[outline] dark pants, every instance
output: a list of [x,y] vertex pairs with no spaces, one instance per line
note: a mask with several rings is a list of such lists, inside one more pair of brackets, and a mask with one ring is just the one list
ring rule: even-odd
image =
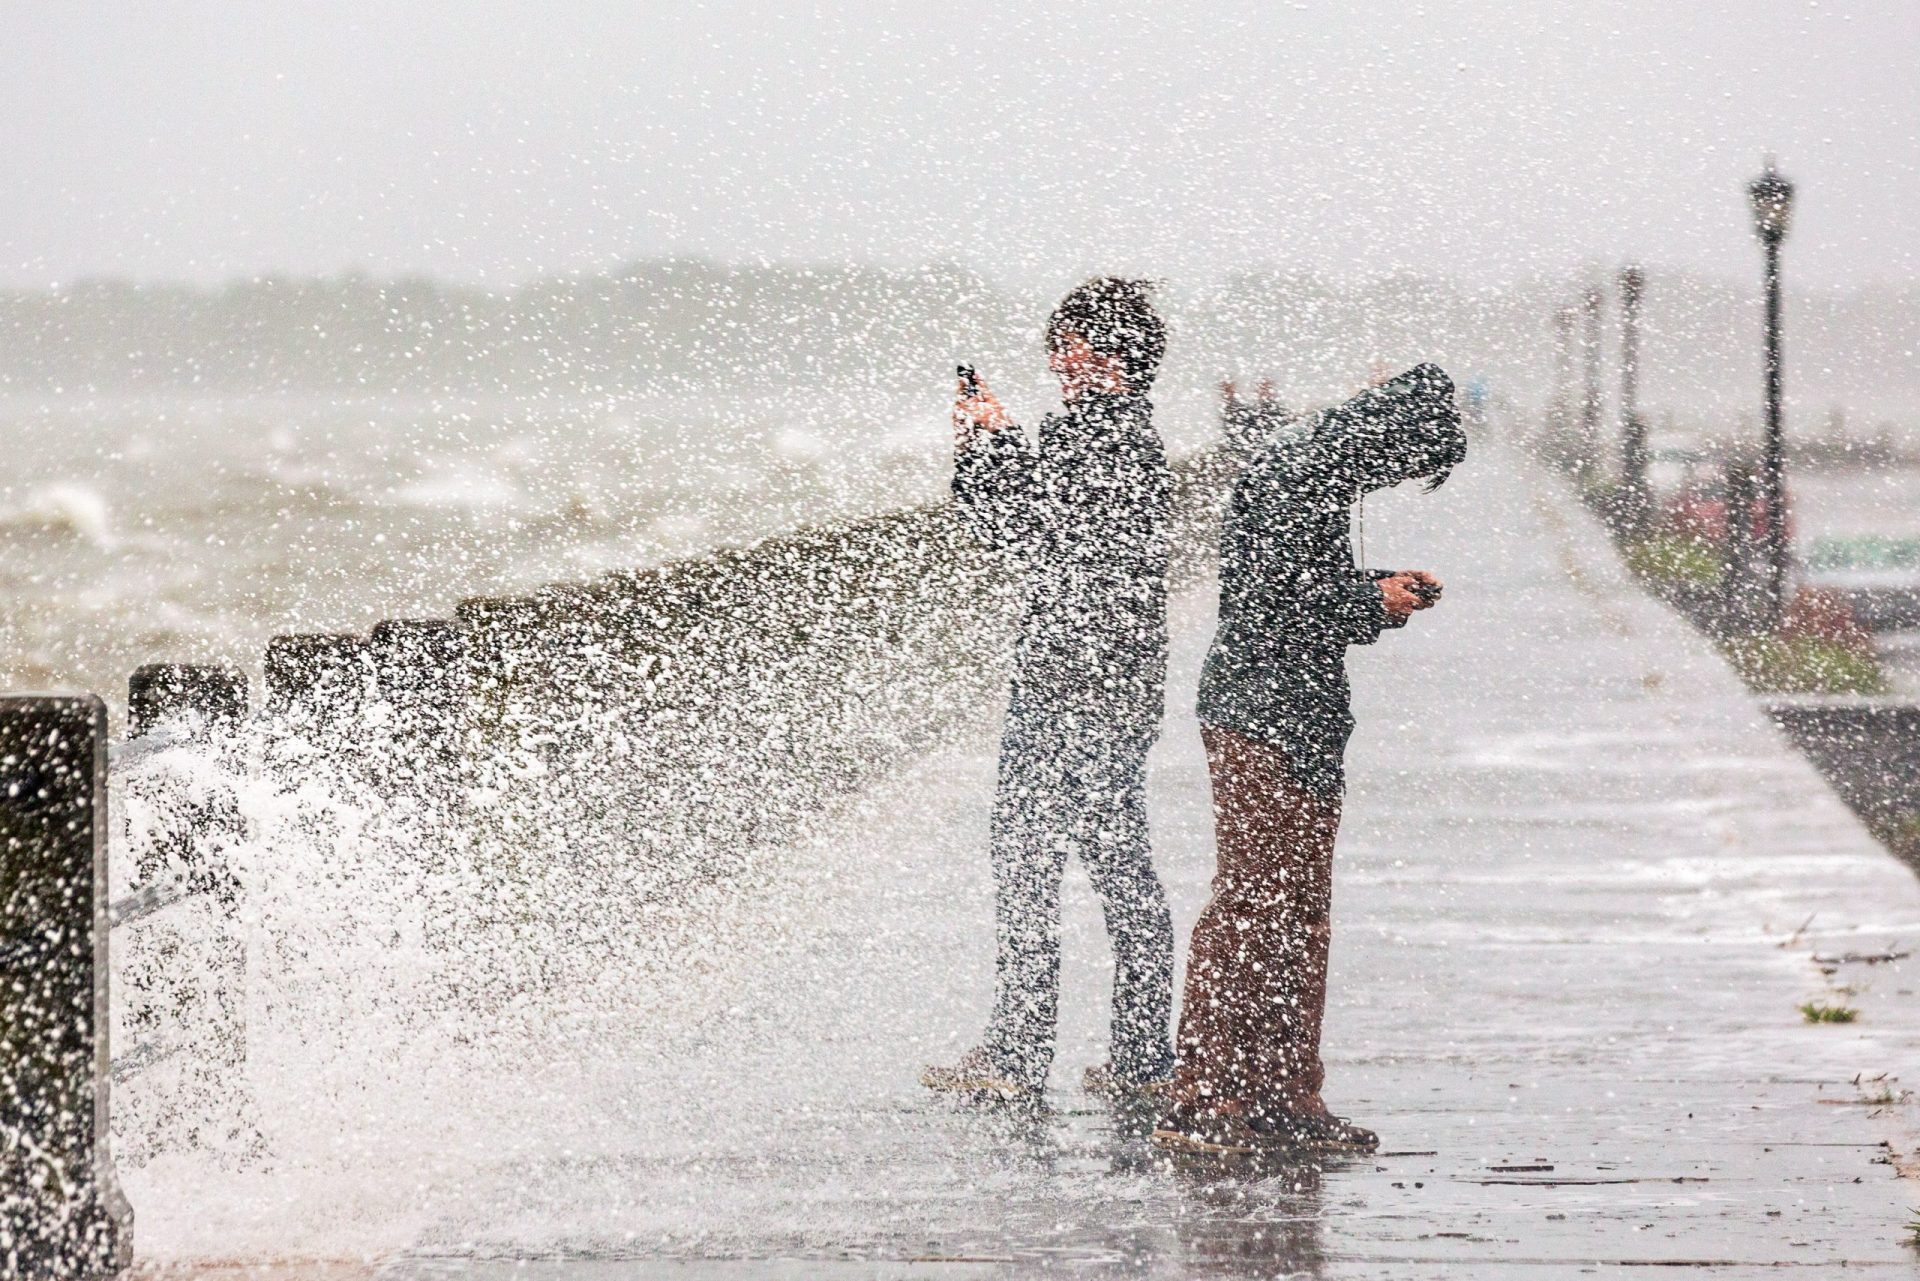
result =
[[1151,864],[1144,794],[1146,736],[1093,732],[1063,733],[1010,716],[1002,744],[992,830],[992,861],[996,884],[997,990],[986,1049],[999,1070],[1036,1089],[1044,1086],[1053,1055],[1060,967],[1060,890],[1067,859],[1076,854],[1085,864],[1101,903],[1116,962],[1111,1023],[1112,1062],[1118,1077],[1129,1082],[1167,1078],[1173,1059],[1170,1041],[1172,929],[1164,894]]
[[1324,1072],[1320,1052],[1331,934],[1332,856],[1341,814],[1340,798],[1301,786],[1284,751],[1228,730],[1203,725],[1214,798],[1218,863],[1212,897],[1193,930],[1179,1032],[1180,1059],[1173,1090],[1175,1105],[1256,1114],[1269,1111],[1320,1111]]

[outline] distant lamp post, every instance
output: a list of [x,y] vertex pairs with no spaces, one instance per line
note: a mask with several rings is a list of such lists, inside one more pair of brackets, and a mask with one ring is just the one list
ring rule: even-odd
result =
[[1558,465],[1567,470],[1572,469],[1577,456],[1571,425],[1574,347],[1577,313],[1573,307],[1560,307],[1553,314],[1553,328],[1555,344],[1554,384],[1548,419],[1548,442],[1550,451]]
[[1645,422],[1638,412],[1639,338],[1640,318],[1645,279],[1641,268],[1630,265],[1620,271],[1618,281],[1621,304],[1621,405],[1622,455],[1621,459],[1623,515],[1628,533],[1638,537],[1645,531],[1651,503],[1648,482],[1648,435]]
[[1588,496],[1600,477],[1601,360],[1602,350],[1601,324],[1604,298],[1600,288],[1588,288],[1583,295],[1582,305],[1585,323],[1581,344],[1584,360],[1584,374],[1579,433],[1578,475]]
[[1789,230],[1795,186],[1778,172],[1770,155],[1764,173],[1747,185],[1756,234],[1763,247],[1766,302],[1765,333],[1765,438],[1760,492],[1765,512],[1765,551],[1767,579],[1762,602],[1762,619],[1770,629],[1778,629],[1784,612],[1788,546],[1785,502],[1782,397],[1780,248]]

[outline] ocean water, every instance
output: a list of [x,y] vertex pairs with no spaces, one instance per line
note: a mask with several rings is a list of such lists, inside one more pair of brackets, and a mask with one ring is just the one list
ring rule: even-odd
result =
[[[940,499],[950,475],[947,371],[940,367],[912,393],[836,388],[752,394],[707,387],[667,396],[570,403],[268,397],[0,399],[0,689],[100,692],[118,714],[130,672],[146,661],[234,663],[256,676],[267,639],[280,632],[364,631],[385,617],[446,617],[463,597],[520,592],[743,543],[796,526]],[[1159,396],[1161,427],[1174,453],[1196,447],[1213,433],[1212,390],[1196,384]],[[1019,420],[1031,423],[1056,404],[1042,381],[999,384]]]
[[363,631],[382,618],[446,616],[464,596],[516,592],[751,540],[790,526],[936,499],[946,483],[944,387],[932,386],[923,397],[838,392],[828,399],[687,396],[677,400],[563,404],[184,399],[17,403],[0,406],[0,440],[9,464],[0,477],[0,689],[91,689],[118,705],[132,669],[148,661],[222,661],[254,671],[270,635],[301,631]]

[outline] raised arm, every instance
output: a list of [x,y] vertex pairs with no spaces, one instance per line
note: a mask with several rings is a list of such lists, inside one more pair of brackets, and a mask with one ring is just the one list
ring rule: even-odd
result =
[[959,388],[953,412],[956,455],[951,492],[968,526],[988,546],[1003,550],[1023,550],[1031,541],[1035,530],[1034,447],[985,385]]
[[1033,539],[1036,519],[1033,472],[1036,453],[1019,427],[1012,425],[990,433],[981,433],[957,450],[951,492],[969,527],[988,546],[1002,550],[1024,550]]
[[1322,630],[1330,637],[1350,645],[1375,643],[1384,628],[1400,625],[1405,619],[1396,619],[1389,613],[1381,581],[1358,569],[1317,574],[1298,584],[1297,595],[1305,622]]
[[1285,474],[1295,486],[1318,489],[1351,500],[1373,490],[1385,488],[1408,479],[1442,473],[1464,460],[1466,443],[1452,381],[1438,366],[1424,363],[1341,404],[1312,416],[1299,431],[1268,442],[1248,466],[1251,473]]
[[1321,414],[1312,427],[1315,452],[1323,456],[1326,470],[1357,494],[1391,486],[1409,479],[1441,474],[1465,459],[1466,445],[1453,382],[1437,365],[1423,363]]

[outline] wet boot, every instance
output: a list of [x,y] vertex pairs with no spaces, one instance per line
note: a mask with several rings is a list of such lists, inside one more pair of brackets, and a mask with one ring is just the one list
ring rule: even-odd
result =
[[1171,1083],[1168,1078],[1135,1081],[1121,1077],[1115,1070],[1112,1062],[1090,1066],[1083,1072],[1082,1087],[1089,1095],[1112,1102],[1161,1101],[1167,1096]]
[[1270,1143],[1317,1153],[1371,1153],[1378,1148],[1379,1140],[1377,1134],[1329,1111],[1321,1104],[1317,1109],[1273,1112],[1251,1123],[1251,1128]]
[[998,1067],[984,1047],[975,1047],[950,1066],[929,1065],[921,1074],[920,1081],[923,1086],[936,1092],[955,1094],[976,1102],[1030,1103],[1039,1097],[1037,1091],[1017,1081]]
[[1172,1155],[1198,1157],[1242,1157],[1255,1155],[1276,1144],[1274,1136],[1257,1131],[1244,1113],[1236,1105],[1228,1104],[1219,1107],[1175,1106],[1162,1116],[1151,1132],[1150,1141],[1155,1147]]

